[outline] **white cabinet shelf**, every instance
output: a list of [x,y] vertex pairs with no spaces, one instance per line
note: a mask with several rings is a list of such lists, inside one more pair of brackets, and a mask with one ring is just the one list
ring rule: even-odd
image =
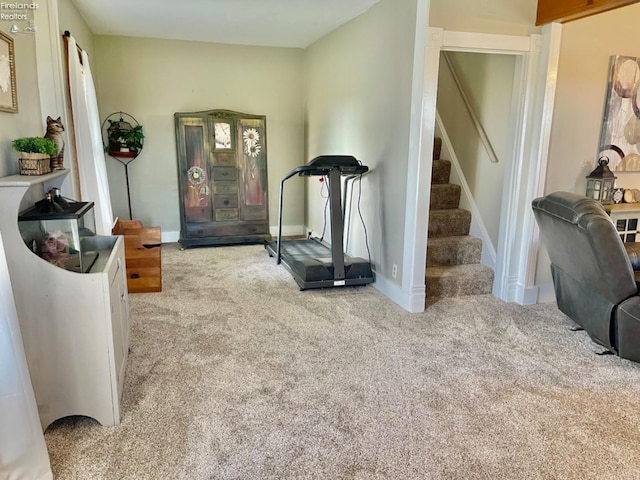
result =
[[40,176],[13,176],[0,178],[0,224],[24,346],[42,427],[46,429],[54,420],[71,415],[91,416],[103,425],[117,425],[120,421],[120,402],[129,347],[129,316],[123,236],[96,236],[89,239],[100,255],[89,273],[76,273],[56,266],[39,257],[28,248],[21,237],[18,225],[18,214],[45,196],[45,192],[54,187],[59,187],[68,171],[64,170]]

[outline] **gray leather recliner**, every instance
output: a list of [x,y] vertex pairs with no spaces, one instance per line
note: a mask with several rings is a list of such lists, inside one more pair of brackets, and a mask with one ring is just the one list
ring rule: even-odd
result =
[[542,241],[549,255],[556,298],[559,309],[584,329],[594,341],[624,358],[640,362],[640,299],[636,277],[629,257],[637,258],[640,247],[635,244],[623,244],[612,221],[600,203],[583,195],[567,192],[555,192],[532,201],[532,208],[541,233]]

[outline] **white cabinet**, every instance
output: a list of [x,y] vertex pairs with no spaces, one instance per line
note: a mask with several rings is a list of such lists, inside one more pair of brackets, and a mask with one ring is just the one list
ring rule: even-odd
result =
[[0,426],[0,478],[52,480],[49,458],[37,412],[35,399],[29,375],[15,307],[3,245],[1,231],[0,234]]
[[620,204],[614,204],[606,205],[605,209],[610,216],[614,224],[619,235],[623,242],[636,242],[640,241],[640,203],[622,203]]
[[129,347],[129,317],[124,250],[124,238],[120,236],[95,236],[88,240],[99,256],[89,273],[79,273],[63,269],[44,260],[32,252],[23,241],[18,226],[18,214],[44,197],[46,191],[61,184],[68,171],[57,171],[50,174],[30,177],[17,175],[0,178],[0,223],[21,332],[41,423],[43,429],[59,418],[72,415],[91,416],[103,425],[117,425],[120,421],[120,402]]

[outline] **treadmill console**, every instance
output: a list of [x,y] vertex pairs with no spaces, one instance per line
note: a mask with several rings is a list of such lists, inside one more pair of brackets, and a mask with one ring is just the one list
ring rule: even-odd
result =
[[300,176],[321,175],[325,175],[332,170],[339,170],[341,174],[361,174],[368,171],[368,167],[361,164],[355,157],[347,155],[324,155],[313,158],[307,165],[298,168],[298,172]]
[[308,164],[309,166],[324,167],[324,166],[337,167],[341,166],[348,167],[352,167],[359,166],[360,163],[355,157],[347,155],[324,155],[313,158]]

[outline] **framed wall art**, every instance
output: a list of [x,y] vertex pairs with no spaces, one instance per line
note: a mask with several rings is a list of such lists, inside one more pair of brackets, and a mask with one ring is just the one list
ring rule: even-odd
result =
[[0,31],[0,111],[14,113],[18,112],[15,66],[14,44],[12,38]]
[[640,86],[640,58],[616,55],[610,57],[609,74],[601,132],[598,158],[605,155],[609,160],[609,167],[616,172],[622,172],[629,171],[640,172],[640,107],[638,97],[638,90]]

